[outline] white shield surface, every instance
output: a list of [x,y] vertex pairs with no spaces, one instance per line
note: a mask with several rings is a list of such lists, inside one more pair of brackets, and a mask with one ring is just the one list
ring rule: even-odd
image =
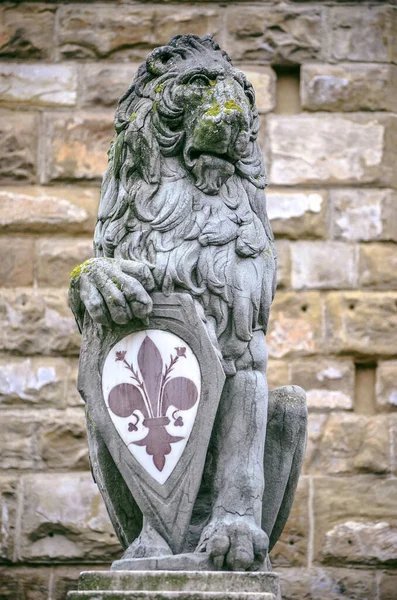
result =
[[164,484],[173,471],[184,451],[194,424],[200,400],[201,390],[201,375],[198,360],[186,342],[173,333],[157,329],[149,329],[129,334],[112,347],[105,360],[102,376],[102,387],[104,400],[110,417],[121,439],[144,470],[160,484]]

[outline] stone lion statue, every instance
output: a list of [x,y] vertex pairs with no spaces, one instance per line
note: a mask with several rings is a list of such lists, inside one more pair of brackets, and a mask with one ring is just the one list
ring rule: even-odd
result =
[[[192,298],[222,364],[226,378],[213,430],[200,490],[195,502],[184,552],[206,553],[215,569],[246,570],[270,568],[265,559],[279,537],[290,512],[304,454],[306,434],[305,392],[293,385],[268,392],[266,375],[267,359],[266,333],[270,308],[276,287],[276,251],[265,203],[266,172],[258,142],[259,119],[253,87],[210,36],[181,35],[173,37],[167,45],[152,50],[118,105],[115,118],[116,134],[109,151],[109,164],[104,176],[94,242],[95,257],[74,270],[71,280],[70,305],[81,329],[86,312],[94,322],[108,329],[138,319],[145,323],[152,310],[152,292],[185,292]],[[97,440],[97,451],[91,455],[93,474],[98,482],[108,477],[106,503],[127,558],[172,555],[167,541],[144,520],[113,463],[113,474],[102,465],[109,459],[106,445]],[[97,435],[88,415],[89,436]]]

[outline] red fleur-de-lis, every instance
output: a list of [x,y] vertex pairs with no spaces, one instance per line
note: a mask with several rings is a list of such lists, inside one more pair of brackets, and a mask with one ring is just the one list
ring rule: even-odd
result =
[[117,351],[116,354],[116,362],[119,361],[124,361],[125,357],[127,353],[127,351]]
[[186,347],[175,347],[176,352],[178,357],[182,357],[187,358],[186,355]]

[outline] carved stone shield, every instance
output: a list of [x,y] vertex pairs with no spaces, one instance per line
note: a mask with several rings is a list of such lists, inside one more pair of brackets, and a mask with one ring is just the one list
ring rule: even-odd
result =
[[209,441],[225,378],[218,356],[189,295],[178,293],[167,296],[156,292],[152,297],[154,306],[147,325],[136,319],[127,325],[106,328],[93,323],[89,316],[85,318],[80,362],[78,388],[87,405],[87,412],[105,443],[115,464],[144,516],[168,543],[175,554],[181,551],[190,521],[193,506],[200,485]]

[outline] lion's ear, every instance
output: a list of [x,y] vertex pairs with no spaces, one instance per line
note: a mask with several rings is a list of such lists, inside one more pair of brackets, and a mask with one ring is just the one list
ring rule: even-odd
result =
[[176,60],[180,60],[180,53],[174,48],[170,46],[164,46],[156,48],[151,52],[147,58],[146,63],[147,71],[156,76],[162,75],[167,72]]

